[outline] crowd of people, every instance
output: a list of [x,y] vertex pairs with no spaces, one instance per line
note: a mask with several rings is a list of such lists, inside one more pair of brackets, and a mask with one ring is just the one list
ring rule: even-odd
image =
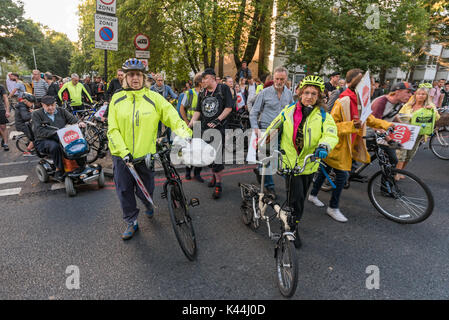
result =
[[[161,123],[183,138],[190,139],[195,123],[199,122],[202,135],[214,128],[223,141],[229,118],[237,112],[248,112],[250,126],[259,138],[266,136],[273,140],[273,132],[279,134],[280,147],[285,151],[290,166],[300,162],[310,153],[325,162],[327,171],[332,170],[336,176],[335,185],[327,211],[327,215],[340,222],[348,221],[340,209],[340,197],[347,179],[358,163],[370,163],[370,158],[363,135],[372,130],[385,130],[395,126],[393,122],[417,123],[417,118],[432,112],[434,122],[439,118],[437,107],[449,106],[449,83],[441,79],[432,86],[422,85],[418,88],[406,82],[382,86],[372,78],[372,114],[362,124],[360,104],[356,89],[364,74],[362,69],[350,69],[343,80],[338,72],[331,73],[326,84],[320,76],[307,76],[293,88],[288,78],[288,69],[279,67],[262,81],[253,77],[245,61],[235,76],[218,77],[213,69],[207,68],[187,82],[180,92],[166,84],[163,74],[146,73],[142,61],[129,58],[117,72],[117,77],[106,86],[101,77],[86,76],[82,81],[76,73],[65,79],[35,69],[32,74],[31,89],[27,87],[16,73],[8,73],[7,90],[0,85],[0,128],[4,150],[9,151],[7,125],[12,103],[15,107],[16,129],[31,135],[28,123],[32,120],[37,139],[23,155],[31,155],[33,147],[52,156],[58,165],[58,180],[63,177],[62,154],[51,133],[40,127],[39,123],[50,119],[53,126],[62,127],[69,123],[85,124],[57,104],[68,100],[73,110],[85,108],[85,102],[103,101],[109,105],[102,119],[108,119],[108,139],[114,166],[114,181],[127,227],[121,238],[130,239],[138,229],[135,194],[145,203],[147,217],[153,217],[154,209],[137,187],[125,163],[156,152],[156,140],[161,132]],[[297,225],[301,219],[306,199],[318,207],[326,206],[318,198],[320,188],[327,175],[320,171],[312,182],[318,167],[309,163],[307,169],[291,181],[289,193],[295,218],[291,228],[297,232],[297,245],[301,245]],[[383,146],[392,164],[402,170],[416,153],[420,142],[430,133],[422,132],[411,150],[395,150]],[[207,186],[213,188],[212,199],[220,198],[223,191],[223,162],[210,164],[212,177]],[[143,165],[135,166],[151,196],[154,190],[154,173]],[[201,175],[202,168],[188,166],[185,175],[186,179],[194,179],[201,184],[205,182]],[[277,198],[272,171],[264,179],[264,190],[273,198]],[[257,180],[261,183],[261,167],[254,169]],[[312,190],[307,198],[307,192],[312,184]],[[404,178],[398,175],[394,179]]]

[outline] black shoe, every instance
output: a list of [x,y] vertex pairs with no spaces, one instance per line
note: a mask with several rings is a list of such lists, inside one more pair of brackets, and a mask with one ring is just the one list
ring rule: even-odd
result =
[[218,184],[215,188],[214,193],[213,191],[212,197],[213,199],[217,199],[221,197],[222,189],[223,188],[219,185]]
[[277,196],[274,188],[266,188],[265,191],[267,195],[269,195],[274,201],[277,197]]
[[64,179],[64,173],[61,171],[56,171],[54,177],[54,179],[60,182],[62,182]]
[[253,171],[256,176],[257,181],[260,186],[261,183],[261,174],[260,176],[258,168],[254,168],[256,169],[253,169]]
[[294,231],[295,238],[294,243],[295,248],[297,249],[301,248],[302,244],[299,233],[299,226],[296,226],[296,227]]
[[9,151],[10,150],[7,144],[3,144],[4,151]]
[[203,183],[206,181],[199,175],[195,175],[194,177],[194,181],[195,180],[201,183]]
[[349,180],[354,181],[360,182],[364,183],[368,181],[368,177],[363,175],[361,175],[357,173],[351,173],[349,179]]
[[213,177],[209,183],[208,182],[208,187],[211,188],[215,187],[216,183],[216,179],[214,175]]
[[186,174],[185,177],[186,180],[191,180],[192,178],[190,174]]

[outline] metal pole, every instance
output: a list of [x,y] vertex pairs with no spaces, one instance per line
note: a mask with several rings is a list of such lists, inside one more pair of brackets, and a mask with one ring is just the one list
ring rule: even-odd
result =
[[32,48],[34,61],[35,67],[36,71],[37,69],[37,65],[36,60],[34,47]]
[[105,82],[106,83],[108,82],[107,73],[108,75],[107,68],[107,50],[104,50],[104,60],[105,66],[104,70],[105,74],[104,76]]

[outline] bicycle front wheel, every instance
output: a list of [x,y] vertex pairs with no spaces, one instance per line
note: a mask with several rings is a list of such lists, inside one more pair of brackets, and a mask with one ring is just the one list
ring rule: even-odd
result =
[[17,137],[16,144],[17,149],[22,152],[25,152],[30,151],[27,148],[30,143],[30,142],[29,138],[25,135],[19,135],[21,136]]
[[429,142],[429,146],[432,152],[440,159],[445,160],[449,160],[449,131],[446,129],[442,129],[444,130],[438,131],[431,138]]
[[179,183],[172,183],[167,186],[167,198],[170,217],[175,235],[183,252],[190,261],[195,260],[197,251],[196,239],[194,230],[192,220],[188,212],[188,207],[183,193]]
[[[380,170],[372,176],[368,184],[368,190],[369,198],[374,207],[383,215],[387,218],[398,223],[405,224],[412,224],[422,222],[430,216],[434,207],[434,201],[432,193],[426,184],[416,176],[409,172],[402,170],[392,169],[392,175],[387,177]],[[393,178],[398,174],[403,176],[403,179],[397,181]]]
[[289,240],[287,236],[283,235],[279,240],[276,250],[276,259],[277,281],[279,289],[282,295],[286,297],[292,297],[296,291],[298,278],[298,260],[296,254],[296,250],[293,241]]

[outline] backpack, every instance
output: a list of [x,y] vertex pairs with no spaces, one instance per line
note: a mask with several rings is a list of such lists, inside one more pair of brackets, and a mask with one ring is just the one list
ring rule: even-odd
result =
[[416,125],[421,127],[420,133],[418,134],[423,135],[429,135],[429,136],[433,133],[435,125],[436,116],[436,112],[434,108],[429,109],[425,108],[421,108],[413,113],[412,116],[411,123],[412,125]]

